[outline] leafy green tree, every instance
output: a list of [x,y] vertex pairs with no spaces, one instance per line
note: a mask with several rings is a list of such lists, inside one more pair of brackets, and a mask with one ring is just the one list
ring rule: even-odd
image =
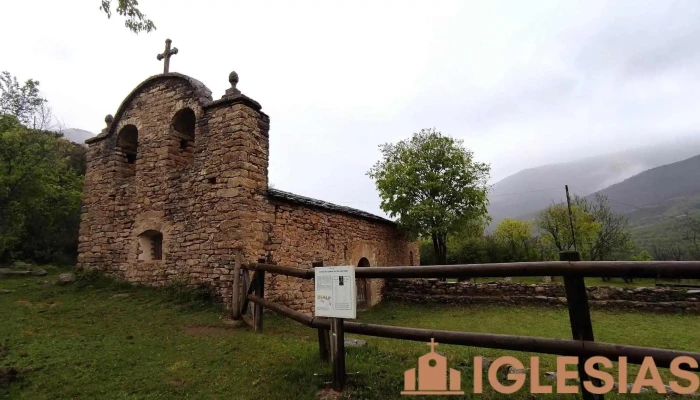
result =
[[630,261],[653,261],[654,259],[652,255],[646,250],[642,250],[641,252],[637,254],[630,257]]
[[623,214],[613,212],[608,197],[597,193],[594,199],[592,200],[576,196],[574,200],[575,204],[585,213],[591,215],[598,226],[593,237],[589,237],[590,260],[597,261],[607,260],[624,259],[631,253],[634,247],[630,234],[627,217]]
[[487,181],[490,170],[489,165],[475,161],[472,152],[463,147],[463,142],[443,135],[435,129],[423,129],[410,138],[394,144],[387,143],[379,146],[383,157],[369,170],[368,175],[374,179],[381,198],[381,208],[392,217],[398,217],[397,223],[408,231],[419,236],[431,239],[437,264],[446,264],[448,236],[457,232],[471,221],[481,220],[486,217],[487,193]]
[[13,116],[3,114],[0,118],[0,216],[0,262],[16,259],[30,259],[41,262],[54,261],[68,262],[76,256],[82,186],[84,170],[84,162],[75,162],[85,152],[77,149],[78,145],[63,139],[57,133],[27,129]]
[[[481,220],[476,220],[470,221],[447,238],[447,247],[446,264],[459,264],[482,263],[489,262],[486,252],[485,238],[484,234],[488,221],[486,217]],[[421,265],[432,265],[437,263],[435,255],[435,251],[431,238],[421,238],[420,243]]]
[[3,71],[0,75],[0,114],[11,115],[17,118],[18,121],[26,126],[38,129],[48,128],[43,121],[39,122],[37,119],[44,119],[42,106],[47,102],[41,95],[39,89],[40,82],[32,79],[27,80],[23,85],[20,85],[16,77],[12,76],[8,71]]
[[[681,243],[677,243],[676,246],[669,246],[671,251],[674,249],[679,254],[680,258],[688,260],[700,260],[700,218],[690,210],[686,210],[680,222],[673,225],[671,229],[677,231],[681,234],[680,239]],[[666,255],[663,259],[668,259]],[[700,206],[695,206],[699,208]]]
[[567,205],[564,203],[560,203],[551,205],[539,212],[536,218],[535,223],[541,234],[544,240],[558,252],[574,249],[574,238],[576,242],[576,247],[582,254],[582,256],[585,260],[590,251],[590,243],[597,234],[597,231],[601,228],[592,215],[586,212],[580,207],[576,205],[572,205],[572,217],[574,224],[574,236],[572,236]]
[[511,254],[511,258],[515,261],[522,259],[528,260],[529,256],[529,251],[528,246],[532,238],[531,229],[531,224],[527,221],[522,221],[506,218],[499,223],[494,233],[497,240],[506,245]]
[[[126,18],[125,25],[128,29],[135,33],[144,32],[148,33],[156,29],[154,23],[143,14],[139,9],[137,0],[117,0],[117,5],[115,10],[117,14]],[[109,19],[112,15],[112,0],[101,0],[101,4],[100,9],[106,14]]]
[[61,134],[46,130],[51,120],[50,109],[39,91],[39,82],[31,79],[20,86],[16,78],[4,71],[0,76],[0,262],[16,259],[29,259],[37,261],[58,261],[67,262],[74,258],[77,252],[78,231],[83,177],[85,173],[86,151],[84,147],[63,139]]
[[[614,213],[606,196],[597,194],[594,199],[588,199],[576,196],[573,200],[571,205],[576,245],[584,260],[600,261],[605,260],[624,260],[630,255],[634,247],[628,226],[627,218],[622,214]],[[558,203],[550,206],[540,212],[537,217],[536,224],[543,236],[549,241],[556,251],[570,250],[574,248],[574,241],[571,235],[568,209],[566,203]]]

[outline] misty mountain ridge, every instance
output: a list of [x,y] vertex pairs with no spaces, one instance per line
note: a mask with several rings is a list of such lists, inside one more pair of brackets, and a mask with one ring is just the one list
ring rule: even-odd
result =
[[555,202],[559,202],[565,199],[564,185],[568,185],[573,194],[584,196],[594,193],[653,168],[687,159],[700,154],[700,138],[686,138],[653,146],[648,146],[561,163],[547,165],[526,169],[503,179],[492,186],[489,195],[490,203],[488,209],[493,227],[504,218],[521,218],[528,216]]
[[700,194],[700,154],[693,157],[677,162],[650,169],[597,192],[607,196],[610,201],[613,211],[625,213],[637,213],[644,212],[643,208],[652,206],[659,207],[670,201],[677,202],[682,199],[686,199]]
[[650,169],[598,192],[608,197],[613,211],[626,214],[631,228],[632,237],[638,248],[645,249],[653,254],[666,246],[673,245],[686,254],[692,254],[692,247],[688,253],[689,238],[685,221],[687,217],[695,219],[700,218],[700,154],[688,159]]
[[71,128],[63,131],[64,138],[78,144],[85,145],[85,140],[95,136],[95,134],[91,132],[81,129]]

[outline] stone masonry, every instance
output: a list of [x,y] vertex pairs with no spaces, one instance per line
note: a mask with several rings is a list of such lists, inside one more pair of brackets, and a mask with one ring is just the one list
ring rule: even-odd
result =
[[[262,259],[282,265],[307,268],[317,265],[389,266],[419,264],[418,244],[406,238],[393,222],[365,212],[268,188],[269,136],[270,119],[256,101],[244,95],[237,89],[238,75],[233,71],[229,77],[231,87],[220,100],[212,100],[211,91],[200,82],[182,74],[169,73],[152,76],[141,83],[126,97],[114,116],[107,116],[105,129],[97,136],[88,140],[88,162],[81,220],[78,267],[96,268],[126,280],[159,286],[176,279],[193,284],[210,283],[224,302],[230,303],[235,255],[240,250],[246,263]],[[271,274],[266,281],[266,297],[305,312],[313,313],[313,282]],[[383,281],[372,280],[365,285],[368,306],[381,300]]]
[[[445,282],[434,279],[387,279],[384,288],[384,298],[403,301],[426,303],[459,304],[520,304],[566,306],[565,287],[555,284],[525,284],[509,282],[478,283],[462,282]],[[593,308],[604,309],[634,309],[667,312],[682,312],[700,314],[700,294],[692,293],[682,289],[647,287],[627,288],[600,286],[587,287],[589,303]]]

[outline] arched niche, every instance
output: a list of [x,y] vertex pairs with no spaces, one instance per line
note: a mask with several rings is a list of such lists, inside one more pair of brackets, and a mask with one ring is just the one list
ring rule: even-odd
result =
[[119,155],[119,160],[121,163],[122,174],[126,177],[133,176],[136,170],[135,166],[138,154],[138,130],[136,126],[131,124],[127,124],[119,132],[117,136],[116,148]]
[[195,136],[196,116],[194,111],[191,108],[187,107],[177,111],[173,117],[171,124],[171,131],[174,138],[174,149],[169,153],[173,154],[176,164],[183,165],[192,164],[194,160],[195,148]]

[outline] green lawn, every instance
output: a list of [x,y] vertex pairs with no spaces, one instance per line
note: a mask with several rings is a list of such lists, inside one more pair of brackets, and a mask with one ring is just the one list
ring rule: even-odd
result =
[[[0,378],[0,398],[35,399],[156,399],[188,398],[257,399],[315,399],[320,388],[325,387],[330,378],[330,366],[319,361],[315,331],[270,313],[265,315],[265,332],[257,335],[247,328],[235,328],[225,324],[219,307],[194,303],[178,303],[169,299],[163,291],[118,285],[78,288],[75,284],[65,287],[42,284],[55,279],[55,272],[46,277],[0,279],[0,288],[15,291],[0,294],[0,372],[12,365],[19,373],[19,380],[4,387]],[[386,303],[360,315],[360,321],[402,326],[566,338],[570,336],[567,312],[560,309],[509,307],[449,307],[421,306]],[[401,398],[403,371],[415,367],[417,357],[429,350],[426,344],[365,336],[368,347],[347,349],[347,370],[350,374],[346,397],[360,399]],[[691,316],[592,311],[596,340],[695,351],[700,350],[700,317]],[[462,371],[463,390],[470,394],[472,384],[472,358],[477,355],[493,358],[508,354],[527,361],[529,354],[439,344],[437,350],[447,354],[449,366]],[[544,371],[554,371],[554,356],[543,356]],[[515,398],[530,399],[524,388]],[[485,398],[507,398],[491,392]],[[658,395],[632,398],[664,398]],[[610,394],[605,398],[620,398]]]

